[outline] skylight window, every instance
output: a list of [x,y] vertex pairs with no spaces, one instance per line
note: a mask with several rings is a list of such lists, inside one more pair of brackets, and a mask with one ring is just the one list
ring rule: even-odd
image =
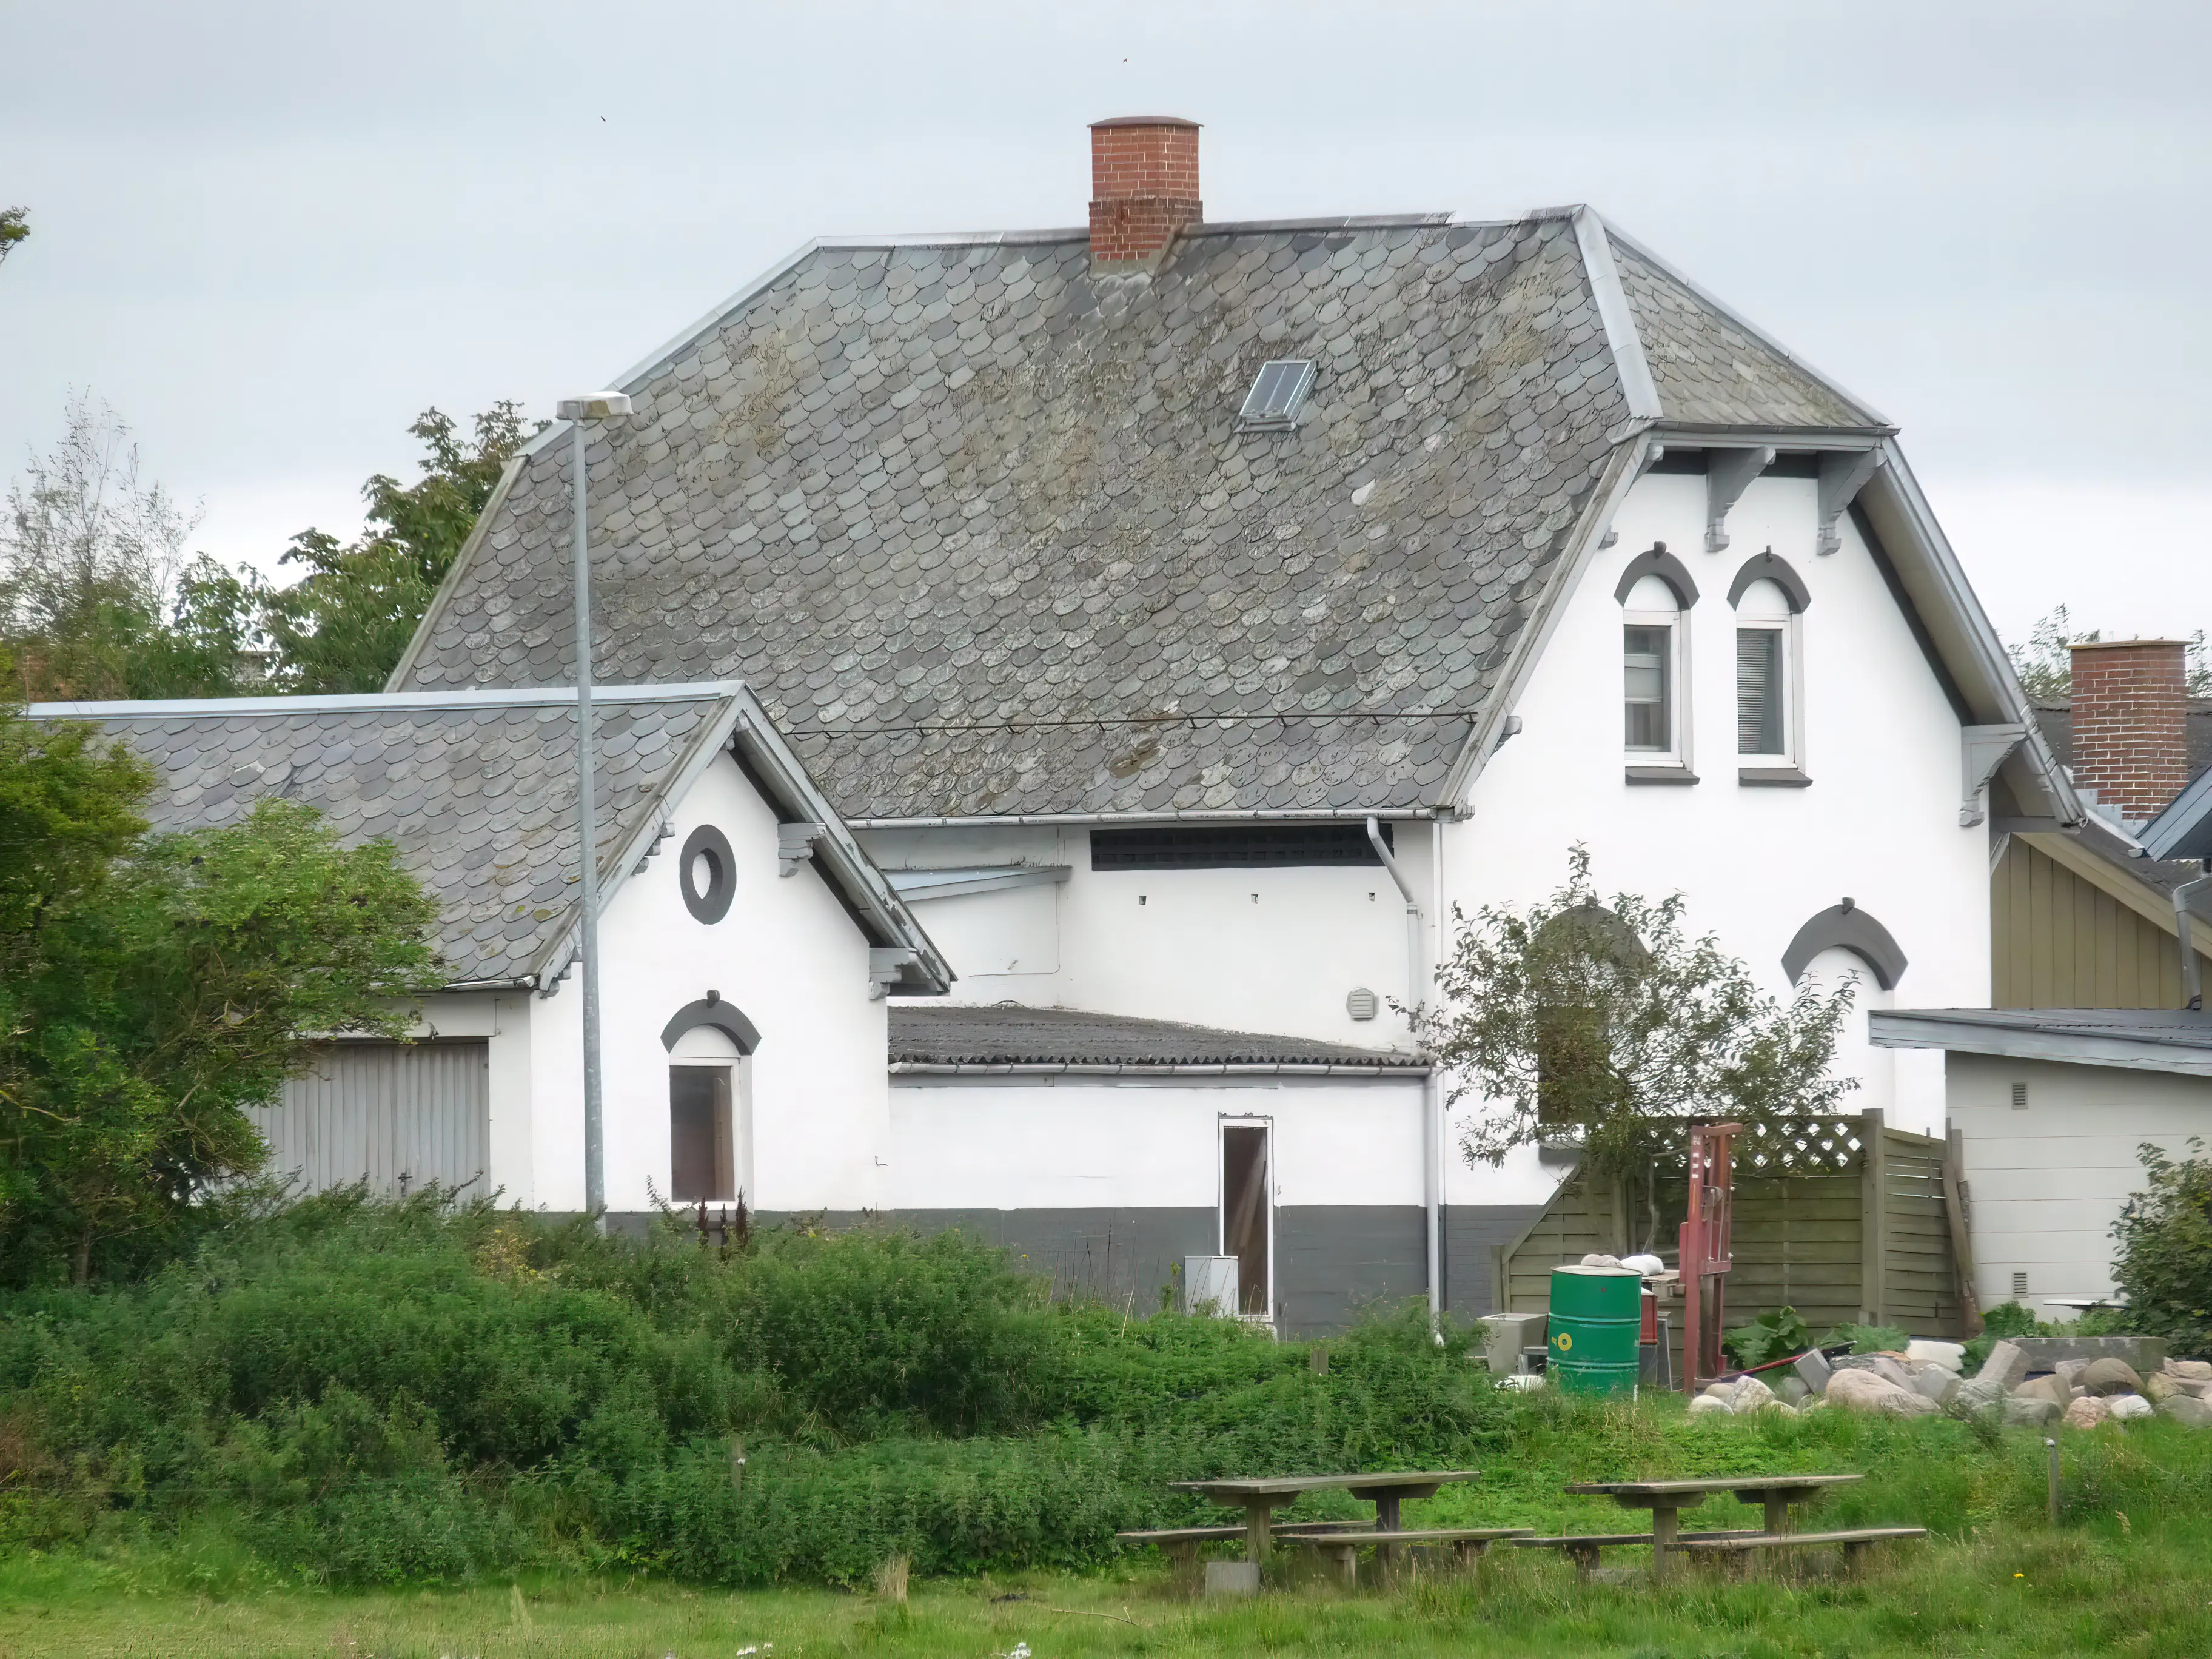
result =
[[1308,360],[1276,360],[1263,363],[1238,417],[1238,425],[1247,428],[1274,428],[1291,427],[1315,379],[1314,363]]

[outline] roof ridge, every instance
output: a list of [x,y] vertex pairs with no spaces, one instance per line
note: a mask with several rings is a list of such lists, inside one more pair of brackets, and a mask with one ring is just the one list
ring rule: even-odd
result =
[[[576,701],[574,687],[547,687],[192,699],[44,702],[27,705],[26,716],[41,719],[111,719],[131,716],[182,719],[308,714],[377,712],[477,708],[570,706]],[[744,691],[744,680],[592,686],[592,702],[615,704],[712,701]]]

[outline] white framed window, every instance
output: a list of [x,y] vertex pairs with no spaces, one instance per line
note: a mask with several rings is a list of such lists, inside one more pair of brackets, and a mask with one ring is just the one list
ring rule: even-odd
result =
[[1801,759],[1799,617],[1779,585],[1768,580],[1752,582],[1738,598],[1735,608],[1737,754],[1741,761],[1753,767],[1779,768],[1797,766]]
[[1624,748],[1630,765],[1686,767],[1688,719],[1686,704],[1687,638],[1686,619],[1673,588],[1659,576],[1648,574],[1639,580],[1623,602]]

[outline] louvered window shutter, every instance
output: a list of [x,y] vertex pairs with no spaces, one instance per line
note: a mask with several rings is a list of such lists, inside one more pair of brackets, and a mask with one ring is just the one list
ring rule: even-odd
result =
[[1738,745],[1741,754],[1779,756],[1784,753],[1782,633],[1778,629],[1744,629],[1737,631]]

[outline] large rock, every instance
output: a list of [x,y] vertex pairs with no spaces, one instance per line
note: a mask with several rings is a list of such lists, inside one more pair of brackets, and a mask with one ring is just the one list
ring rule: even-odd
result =
[[1891,1381],[1875,1371],[1862,1367],[1839,1370],[1831,1378],[1824,1397],[1833,1407],[1873,1413],[1905,1417],[1935,1413],[1941,1409],[1936,1401]]
[[2092,1361],[2086,1358],[2061,1359],[2051,1368],[2052,1373],[2063,1380],[2078,1393],[2082,1391],[2080,1379]]
[[2014,1340],[2002,1340],[1994,1345],[1975,1376],[1976,1382],[1995,1382],[2000,1389],[2008,1393],[2025,1379],[2030,1368],[2026,1353]]
[[1777,1397],[1784,1404],[1794,1407],[1802,1403],[1812,1392],[1806,1382],[1800,1376],[1793,1374],[1784,1377],[1776,1388]]
[[1922,1367],[1913,1374],[1911,1382],[1912,1389],[1940,1405],[1948,1405],[1961,1386],[1961,1380],[1955,1372],[1940,1365],[1930,1364]]
[[1760,1377],[1747,1375],[1729,1384],[1720,1385],[1731,1390],[1729,1403],[1733,1411],[1739,1414],[1747,1414],[1778,1402],[1773,1391]]
[[2056,1423],[2062,1414],[2062,1407],[2050,1399],[2039,1396],[2022,1397],[2015,1394],[2006,1400],[2004,1407],[2005,1421],[2008,1425],[2042,1427]]
[[2106,1397],[2125,1394],[2138,1394],[2142,1387],[2142,1379],[2133,1368],[2119,1358],[2106,1358],[2089,1361],[2073,1381],[2086,1393],[2092,1395]]
[[2003,1407],[2009,1396],[2006,1389],[1995,1380],[1977,1377],[1962,1382],[1948,1403],[1949,1409],[1960,1415],[1974,1415]]
[[2054,1374],[2033,1378],[2013,1389],[2014,1398],[2046,1400],[2063,1409],[2074,1399],[2074,1391],[2062,1377]]
[[2212,1383],[2212,1362],[2190,1359],[2166,1359],[2162,1369],[2168,1374],[2180,1379]]
[[1799,1356],[1793,1363],[1793,1369],[1812,1393],[1817,1395],[1824,1392],[1833,1370],[1826,1357],[1815,1348]]
[[2071,1402],[2065,1410],[2063,1419],[2063,1425],[2069,1428],[2087,1429],[2096,1428],[2110,1417],[2110,1405],[2105,1398],[2096,1396],[2084,1395]]
[[2175,1378],[2164,1372],[2154,1372],[2143,1381],[2142,1395],[2154,1406],[2183,1393]]
[[1731,1414],[1732,1407],[1728,1400],[1708,1392],[1697,1396],[1689,1402],[1688,1411],[1691,1415]]
[[2112,1419],[2115,1420],[2130,1420],[2151,1417],[2155,1413],[2153,1402],[2142,1395],[2124,1393],[2107,1397],[2106,1401]]
[[1886,1353],[1845,1355],[1833,1362],[1836,1371],[1854,1370],[1870,1371],[1901,1388],[1908,1387],[1911,1375],[1899,1356]]
[[2212,1427],[2212,1403],[2191,1395],[2178,1395],[2159,1404],[2156,1408],[2159,1414],[2193,1428]]

